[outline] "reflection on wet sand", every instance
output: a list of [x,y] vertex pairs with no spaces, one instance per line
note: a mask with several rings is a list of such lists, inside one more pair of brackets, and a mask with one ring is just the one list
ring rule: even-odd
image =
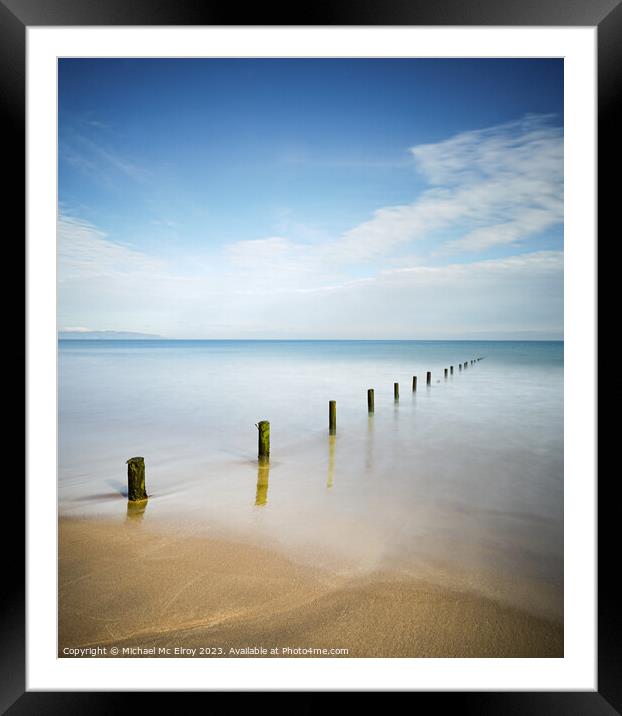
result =
[[336,435],[329,435],[329,456],[328,469],[327,488],[333,487],[334,469],[335,451],[336,439]]
[[267,498],[269,478],[269,461],[260,460],[258,466],[258,470],[255,505],[258,506],[264,506],[267,502]]
[[366,471],[370,471],[372,468],[373,446],[373,429],[374,425],[373,420],[373,415],[368,415],[367,441],[366,448],[365,465]]
[[127,521],[142,521],[144,517],[144,514],[149,500],[134,501],[128,500],[127,505]]

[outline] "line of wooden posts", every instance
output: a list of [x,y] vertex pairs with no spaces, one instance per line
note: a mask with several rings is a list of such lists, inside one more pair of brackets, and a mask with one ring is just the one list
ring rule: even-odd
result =
[[[133,502],[140,502],[148,499],[145,484],[145,466],[144,457],[131,457],[127,462],[128,469],[127,473],[128,481],[128,501]],[[270,455],[270,421],[262,420],[257,423],[258,433],[258,459],[260,463],[268,463]],[[329,435],[336,436],[336,400],[329,400]],[[370,388],[367,392],[367,405],[369,414],[373,414],[375,410],[374,397],[374,389]],[[480,357],[458,364],[459,371],[466,370],[468,366],[480,361],[484,357]],[[394,382],[394,401],[399,402],[399,383]],[[426,371],[426,385],[430,387],[432,376],[431,371]],[[412,377],[412,393],[417,391],[417,376]],[[454,367],[452,364],[449,368],[449,374],[454,375]],[[448,378],[448,369],[444,368],[444,378]]]

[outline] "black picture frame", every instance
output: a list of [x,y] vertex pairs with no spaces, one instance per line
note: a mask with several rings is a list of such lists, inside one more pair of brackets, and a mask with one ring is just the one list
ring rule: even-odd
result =
[[[622,125],[622,0],[540,0],[536,3],[523,0],[347,0],[296,6],[257,4],[241,10],[238,6],[190,0],[0,0],[0,111],[5,151],[5,175],[12,177],[5,189],[5,206],[10,209],[16,228],[13,237],[25,235],[25,127],[26,27],[34,26],[157,25],[181,26],[190,25],[330,25],[519,26],[596,26],[598,43],[598,223],[601,235],[605,226],[614,226],[614,212],[619,202],[619,181],[608,178],[617,176],[620,152],[619,129]],[[416,706],[433,698],[434,706],[465,714],[622,714],[622,623],[615,585],[617,575],[615,549],[618,541],[619,481],[616,468],[598,484],[598,692],[409,692]],[[3,586],[0,619],[0,710],[10,714],[108,714],[135,708],[139,696],[143,708],[145,695],[113,692],[25,692],[25,562],[16,547],[15,535],[24,534],[23,511],[16,507],[24,503],[24,484],[13,476],[3,482],[3,497],[17,521],[3,537],[17,559],[6,566],[7,578]],[[179,710],[178,694],[157,693],[159,707],[173,706],[173,697]],[[297,711],[310,711],[322,694],[312,694]]]

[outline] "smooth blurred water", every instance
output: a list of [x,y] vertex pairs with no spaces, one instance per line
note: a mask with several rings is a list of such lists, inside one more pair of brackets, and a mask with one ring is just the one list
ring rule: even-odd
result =
[[[340,563],[357,575],[367,570],[394,569],[476,590],[535,611],[561,617],[563,602],[563,342],[340,341],[71,341],[59,342],[59,514],[165,522],[193,534],[230,531],[319,564]],[[144,512],[127,514],[125,459],[144,455],[150,499]],[[269,469],[257,468],[257,421],[271,422],[271,459]],[[337,436],[328,436],[328,400],[337,400]],[[375,388],[375,414],[370,418],[367,411],[367,388]],[[459,372],[458,365],[481,356],[485,358]],[[393,399],[393,382],[400,383],[400,402]],[[454,365],[454,375],[444,379],[443,368]],[[418,392],[411,391],[412,375],[418,375]],[[425,373],[432,370],[432,385],[426,388]]]

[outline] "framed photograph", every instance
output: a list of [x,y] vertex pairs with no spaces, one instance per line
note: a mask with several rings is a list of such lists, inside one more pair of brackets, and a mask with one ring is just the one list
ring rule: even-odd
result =
[[[4,643],[8,668],[1,703],[11,713],[116,709],[122,691],[402,691],[449,700],[469,713],[607,713],[622,708],[617,675],[621,655],[609,573],[597,567],[597,533],[601,561],[612,538],[614,485],[596,481],[596,225],[613,209],[613,187],[595,175],[605,169],[618,147],[621,12],[617,3],[489,7],[462,3],[373,10],[337,8],[330,18],[252,18],[233,26],[226,12],[210,17],[184,3],[149,9],[149,3],[82,5],[1,0],[3,80],[15,176],[8,205],[26,208],[27,366],[26,569],[6,583],[25,586],[6,595]],[[26,139],[25,195],[21,184]]]

